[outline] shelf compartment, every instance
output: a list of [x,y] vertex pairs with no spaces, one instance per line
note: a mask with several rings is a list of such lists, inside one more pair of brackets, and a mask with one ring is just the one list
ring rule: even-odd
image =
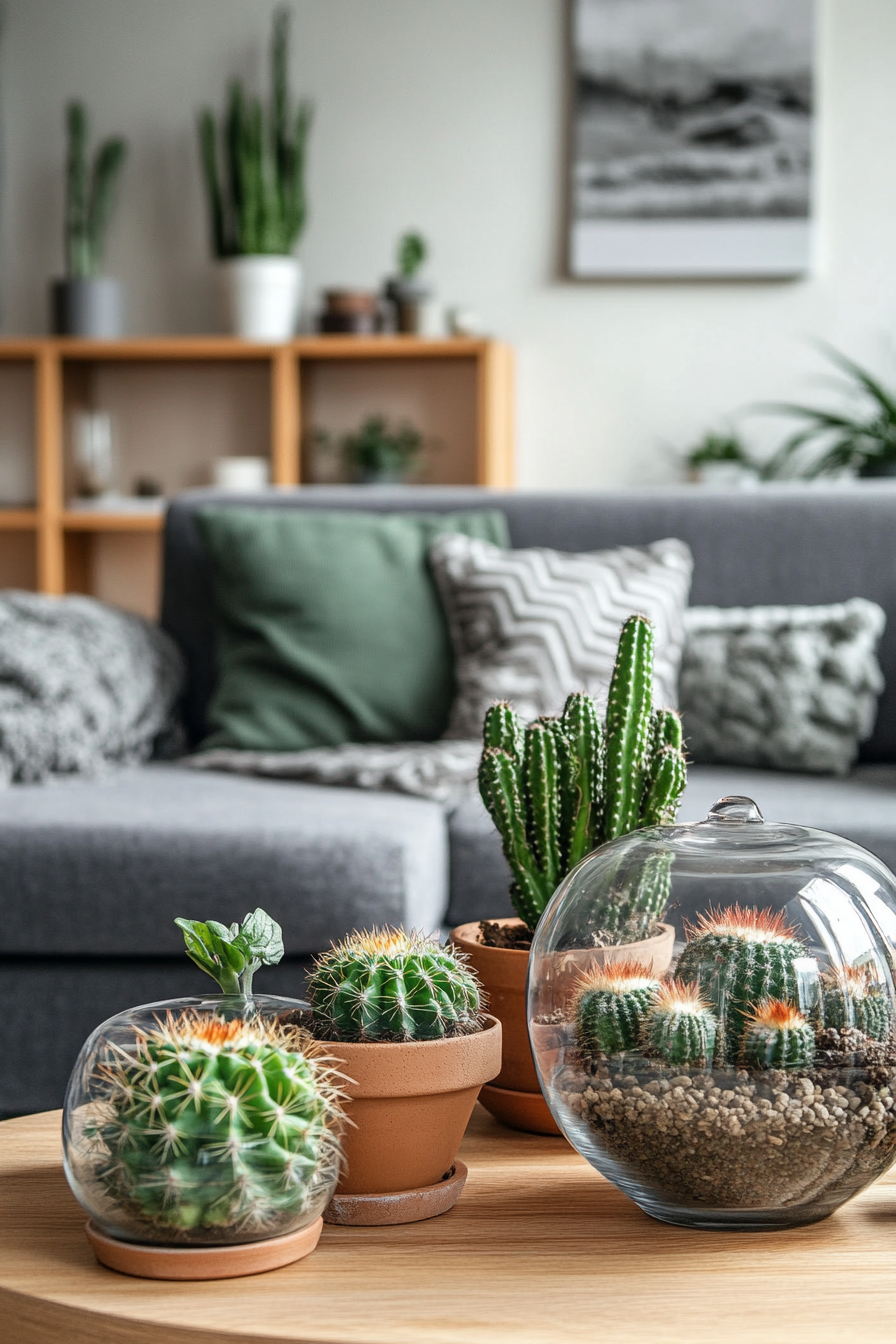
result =
[[302,481],[319,482],[346,479],[339,471],[328,474],[324,468],[340,466],[334,453],[319,457],[312,442],[315,430],[326,430],[334,439],[358,428],[369,415],[383,415],[392,424],[408,423],[421,432],[427,442],[414,482],[422,484],[476,484],[477,458],[478,369],[476,360],[464,355],[431,363],[407,355],[391,359],[386,362],[342,358],[333,362],[315,357],[300,360],[303,456]]
[[116,487],[127,495],[138,476],[152,477],[167,495],[210,483],[215,458],[234,455],[271,457],[271,391],[272,365],[270,359],[245,359],[180,361],[151,358],[131,360],[81,357],[75,361],[66,355],[63,364],[63,409],[66,444],[63,493],[69,498],[77,491],[70,444],[71,414],[77,409],[107,411],[112,419],[117,470]]
[[156,513],[132,513],[128,512],[114,513],[110,511],[90,511],[86,510],[66,510],[62,516],[62,525],[67,532],[106,533],[122,533],[137,532],[150,534],[161,532],[164,526],[164,512]]

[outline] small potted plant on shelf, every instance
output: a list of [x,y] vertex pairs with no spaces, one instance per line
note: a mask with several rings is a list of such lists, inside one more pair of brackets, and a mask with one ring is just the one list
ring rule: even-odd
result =
[[366,418],[357,431],[344,435],[339,442],[344,463],[352,479],[364,484],[398,484],[406,481],[416,465],[424,447],[424,438],[419,430],[407,423],[391,426],[384,416],[374,415]]
[[386,283],[385,295],[395,306],[397,331],[403,334],[422,334],[424,325],[423,310],[430,293],[429,289],[421,283],[420,273],[428,255],[428,245],[423,235],[415,231],[409,231],[400,237],[396,257],[399,275]]
[[201,156],[210,211],[212,246],[220,265],[233,333],[247,340],[279,342],[292,338],[297,325],[301,286],[301,265],[292,254],[306,224],[305,161],[313,110],[306,100],[292,108],[288,83],[288,10],[275,13],[272,49],[272,101],[268,126],[259,99],[247,99],[239,81],[233,81],[221,134],[226,168],[226,191],[219,172],[216,123],[212,110],[204,109],[199,122]]
[[100,274],[107,231],[115,205],[118,182],[127,151],[126,141],[119,137],[108,138],[98,147],[91,169],[88,165],[88,114],[84,102],[74,101],[67,107],[66,118],[68,142],[64,239],[67,277],[51,282],[52,326],[54,334],[107,339],[121,337],[123,324],[121,287],[116,279]]
[[307,983],[315,1038],[324,1042],[346,1077],[344,1084],[348,1122],[343,1137],[345,1165],[325,1220],[339,1223],[373,1225],[410,1222],[438,1215],[453,1207],[462,1192],[467,1170],[457,1159],[457,1150],[482,1084],[498,1074],[501,1055],[501,1024],[483,1013],[479,982],[460,956],[431,938],[389,929],[355,934],[319,958]]
[[[512,876],[511,897],[519,917],[461,925],[452,931],[452,941],[466,954],[483,983],[492,1010],[504,1027],[503,1063],[499,1077],[483,1089],[481,1101],[498,1118],[515,1127],[554,1135],[559,1132],[544,1100],[532,1058],[526,1023],[526,981],[532,936],[551,897],[566,875],[598,846],[630,831],[673,821],[687,780],[680,719],[676,711],[652,707],[653,629],[646,617],[631,616],[621,632],[604,724],[592,698],[582,693],[569,696],[562,717],[538,719],[525,729],[508,704],[495,704],[486,716],[479,779],[480,792],[500,834]],[[663,856],[635,883],[622,868],[604,900],[592,908],[591,949],[569,956],[564,972],[572,984],[588,967],[636,958],[653,974],[662,975],[672,960],[674,932],[660,920],[669,889],[669,862]]]
[[190,958],[220,984],[221,995],[153,1003],[115,1016],[96,1029],[79,1054],[66,1094],[63,1127],[66,1174],[73,1191],[90,1216],[86,1232],[99,1261],[126,1274],[163,1279],[214,1279],[258,1272],[294,1261],[312,1252],[321,1233],[322,1213],[335,1186],[339,1164],[340,1096],[327,1052],[289,1018],[305,1005],[293,1000],[253,994],[252,977],[261,966],[278,962],[284,952],[279,926],[259,909],[240,926],[179,919]]

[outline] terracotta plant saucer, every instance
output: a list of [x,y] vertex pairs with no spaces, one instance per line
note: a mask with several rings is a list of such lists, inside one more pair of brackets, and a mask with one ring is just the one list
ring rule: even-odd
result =
[[519,1091],[487,1084],[482,1087],[479,1099],[482,1105],[501,1123],[513,1128],[533,1133],[563,1137],[541,1092]]
[[323,1216],[326,1223],[360,1226],[378,1226],[416,1222],[435,1217],[446,1212],[456,1204],[463,1190],[469,1170],[463,1162],[456,1160],[449,1175],[436,1184],[394,1193],[356,1194],[335,1194]]
[[311,1225],[290,1234],[257,1242],[221,1246],[177,1247],[130,1243],[108,1236],[91,1221],[86,1224],[86,1235],[100,1263],[121,1273],[142,1278],[194,1281],[231,1278],[258,1274],[290,1264],[310,1254],[316,1247],[321,1234],[323,1220],[319,1217]]

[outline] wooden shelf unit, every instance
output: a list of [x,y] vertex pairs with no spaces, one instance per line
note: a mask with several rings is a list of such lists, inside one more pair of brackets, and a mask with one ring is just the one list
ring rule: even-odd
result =
[[[5,547],[33,547],[34,584],[41,592],[94,591],[108,597],[92,576],[103,541],[119,537],[116,563],[121,569],[123,540],[144,546],[144,560],[157,568],[162,515],[66,508],[73,486],[66,441],[69,416],[75,408],[110,409],[117,422],[117,454],[132,472],[159,476],[167,494],[207,482],[212,458],[236,452],[270,456],[272,483],[291,487],[309,480],[309,439],[317,427],[339,433],[356,426],[364,413],[411,419],[441,444],[432,457],[431,481],[508,487],[514,484],[513,351],[492,339],[305,336],[283,345],[254,344],[227,337],[138,338],[112,342],[58,338],[0,339],[0,482],[33,480],[33,507],[23,499],[0,509],[0,533],[20,533],[19,541],[0,539],[0,587],[11,581],[4,569]],[[130,602],[120,583],[111,599],[144,611],[154,604],[145,595]],[[11,575],[19,586],[32,560],[16,552]]]

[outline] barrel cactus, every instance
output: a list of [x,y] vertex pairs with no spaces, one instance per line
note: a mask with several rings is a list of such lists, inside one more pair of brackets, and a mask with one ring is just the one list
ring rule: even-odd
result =
[[319,1179],[339,1161],[333,1126],[337,1095],[320,1049],[305,1033],[258,1019],[202,1015],[188,1010],[168,1016],[136,1039],[132,1049],[118,1051],[101,1068],[108,1118],[94,1129],[109,1155],[96,1174],[107,1195],[132,1218],[173,1238],[238,1231],[252,1237],[277,1234],[303,1212]]
[[689,940],[678,962],[677,973],[680,979],[695,982],[714,1009],[723,1031],[728,1062],[735,1063],[739,1055],[745,1027],[754,1005],[768,998],[797,1002],[798,990],[795,962],[805,955],[803,945],[788,926],[784,915],[735,906],[726,910],[706,913],[688,933]]
[[642,1045],[645,1054],[673,1066],[706,1066],[712,1062],[717,1030],[716,1019],[696,984],[687,984],[674,980],[661,985],[645,1015],[642,1026]]
[[330,1040],[388,1042],[435,1039],[471,1033],[481,1025],[480,983],[459,954],[439,945],[436,940],[399,930],[385,929],[354,934],[318,958],[308,980],[308,994],[312,1005],[315,1035]]
[[586,1052],[613,1055],[638,1048],[644,1016],[659,987],[659,982],[649,967],[635,961],[613,962],[597,968],[586,975],[578,988],[575,1007],[577,1034],[580,1048]]
[[892,1023],[889,1005],[881,985],[877,983],[870,969],[866,966],[854,967],[847,963],[827,971],[822,978],[822,997],[824,1024],[835,1028],[856,1027],[874,1040],[886,1040],[890,1035]]
[[[646,617],[633,615],[622,628],[604,724],[591,697],[579,692],[568,697],[562,717],[539,719],[524,729],[513,709],[504,702],[492,707],[485,718],[479,775],[479,790],[500,834],[512,877],[511,896],[518,915],[533,930],[557,885],[588,853],[604,842],[643,827],[671,823],[675,818],[687,777],[680,720],[676,711],[652,709],[653,629]],[[623,882],[599,914],[599,924],[618,943],[643,939],[669,899],[669,858],[662,855],[650,880],[630,889]]]
[[762,1069],[770,1068],[785,1069],[806,1068],[812,1064],[815,1052],[815,1032],[801,1012],[793,1004],[771,997],[758,1004],[746,1019],[741,1050],[741,1062],[747,1066]]
[[[218,981],[225,993],[209,1007],[193,1002],[136,1009],[100,1029],[86,1080],[91,1100],[76,1124],[89,1146],[93,1184],[105,1193],[109,1206],[98,1215],[140,1239],[200,1243],[247,1241],[290,1231],[316,1212],[335,1182],[339,1160],[339,1094],[325,1050],[277,1010],[292,1001],[252,998],[250,980],[260,965],[278,962],[284,951],[279,925],[260,909],[229,927],[219,923],[178,919],[191,958]],[[69,1089],[83,1086],[77,1065]],[[66,1129],[72,1119],[67,1099]]]

